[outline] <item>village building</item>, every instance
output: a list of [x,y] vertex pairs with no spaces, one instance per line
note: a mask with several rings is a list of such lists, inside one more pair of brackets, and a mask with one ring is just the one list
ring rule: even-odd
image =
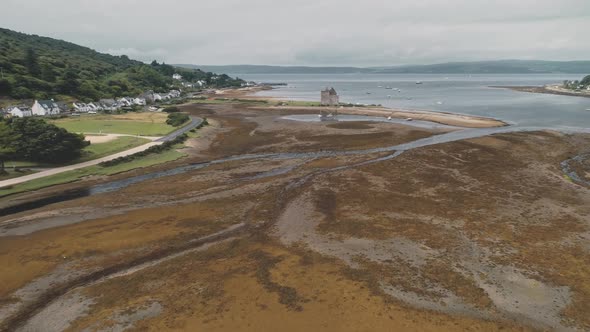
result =
[[180,74],[174,73],[176,74],[173,74],[172,78],[176,80],[182,80],[183,78]]
[[22,118],[25,117],[29,117],[33,115],[32,109],[26,106],[14,106],[8,110],[8,112],[11,116],[16,117]]
[[114,99],[100,99],[98,103],[100,104],[102,109],[106,111],[114,111],[118,109],[119,108],[118,105]]
[[85,113],[89,112],[89,108],[86,103],[74,102],[76,103],[72,103],[73,108],[75,112],[81,113]]
[[56,102],[60,111],[60,113],[65,113],[71,110],[70,109],[70,108],[66,102]]
[[331,88],[325,88],[327,89],[321,91],[321,105],[324,106],[335,106],[339,105],[339,97],[335,89],[333,87]]
[[57,115],[61,113],[61,112],[60,108],[58,104],[52,100],[35,100],[35,102],[32,107],[32,111],[33,115],[45,116],[50,115]]
[[131,98],[127,97],[124,97],[119,99],[118,98],[117,103],[122,107],[128,107],[133,105],[133,101]]
[[137,97],[133,99],[133,102],[135,105],[144,106],[147,104],[146,101],[146,99],[141,97]]

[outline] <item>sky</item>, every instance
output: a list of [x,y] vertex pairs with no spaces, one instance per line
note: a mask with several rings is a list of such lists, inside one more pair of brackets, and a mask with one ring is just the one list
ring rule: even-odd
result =
[[327,66],[384,66],[461,61],[507,59],[590,60],[590,0],[280,0],[26,0],[0,0],[0,27],[61,39],[116,55],[125,54],[136,60],[205,65],[248,64]]

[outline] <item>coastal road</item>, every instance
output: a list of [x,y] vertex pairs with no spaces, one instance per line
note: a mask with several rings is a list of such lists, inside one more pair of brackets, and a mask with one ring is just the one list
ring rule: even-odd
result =
[[172,140],[181,135],[197,127],[202,123],[203,123],[203,119],[198,117],[194,117],[190,116],[191,122],[187,125],[186,125],[179,129],[161,138],[154,140],[157,142],[163,142]]
[[143,151],[153,146],[162,144],[164,142],[172,140],[181,135],[199,126],[203,121],[203,119],[196,117],[191,117],[191,122],[188,124],[166,136],[157,139],[153,141],[137,147],[111,155],[85,162],[71,165],[49,169],[36,173],[24,176],[1,181],[0,182],[0,188],[6,187],[49,176],[58,174],[69,171],[96,165],[103,162],[130,155]]

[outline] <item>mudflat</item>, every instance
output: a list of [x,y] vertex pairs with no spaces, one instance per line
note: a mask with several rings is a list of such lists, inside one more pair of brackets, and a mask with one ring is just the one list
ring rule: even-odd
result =
[[[191,164],[204,166],[131,184],[118,190],[48,205],[0,218],[0,321],[4,330],[206,330],[210,331],[311,330],[339,331],[574,330],[590,329],[590,292],[590,187],[565,175],[561,162],[588,152],[590,135],[542,131],[498,134],[398,151],[386,148],[450,133],[450,129],[425,129],[399,124],[375,122],[299,122],[282,119],[284,115],[310,113],[306,108],[258,107],[239,102],[228,104],[198,104],[181,106],[186,112],[212,120],[202,140],[191,139],[189,158],[134,172],[133,176]],[[3,199],[3,206],[131,176],[122,173],[114,178],[96,178]],[[571,167],[586,180],[589,163],[580,160]]]

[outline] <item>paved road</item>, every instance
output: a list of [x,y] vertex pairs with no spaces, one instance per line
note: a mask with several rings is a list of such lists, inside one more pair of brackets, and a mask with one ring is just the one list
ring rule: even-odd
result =
[[163,142],[175,139],[177,137],[195,128],[200,125],[203,121],[203,119],[196,117],[191,117],[191,121],[190,123],[166,136],[165,136],[154,141],[159,142]]
[[60,167],[50,169],[24,176],[1,181],[0,182],[0,188],[10,186],[45,177],[69,171],[96,165],[102,162],[111,160],[143,151],[155,145],[159,145],[167,141],[169,141],[199,126],[203,121],[203,119],[196,117],[191,117],[191,122],[183,127],[164,137],[159,138],[156,140],[134,148],[111,155],[101,158],[81,163]]

